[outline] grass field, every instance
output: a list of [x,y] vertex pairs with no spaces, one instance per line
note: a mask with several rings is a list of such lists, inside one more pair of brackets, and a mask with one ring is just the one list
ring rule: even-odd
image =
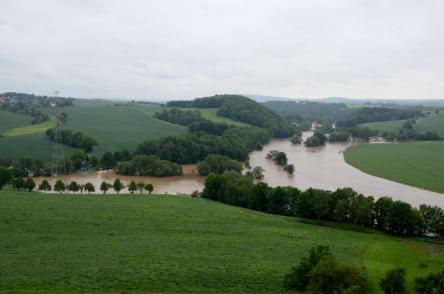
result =
[[406,143],[398,144],[366,144],[356,147],[348,148],[343,155],[347,163],[369,174],[390,180],[417,187],[437,192],[444,193],[444,141],[433,142],[427,142]]
[[8,131],[12,129],[26,126],[31,125],[31,121],[34,119],[30,116],[18,114],[6,111],[1,111],[0,109],[0,134],[3,134]]
[[[17,160],[21,156],[27,156],[38,157],[47,162],[51,162],[52,158],[53,142],[47,138],[45,133],[34,133],[25,135],[0,138],[0,156],[9,156],[13,161]],[[64,153],[68,158],[75,149],[71,147],[64,145]]]
[[402,127],[406,120],[396,120],[394,121],[390,121],[378,122],[359,124],[359,126],[363,127],[367,127],[371,129],[372,130],[378,130],[381,134],[385,131],[389,132],[387,133],[393,132],[397,133]]
[[12,129],[3,134],[6,136],[17,136],[35,133],[46,133],[47,128],[52,128],[55,126],[55,122],[56,121],[52,120],[51,121],[47,121],[36,125],[32,125],[18,128]]
[[[233,207],[181,196],[159,195],[102,195],[44,194],[2,190],[0,194],[0,257],[2,263],[0,278],[0,292],[35,293],[68,292],[109,293],[172,292],[229,293],[286,293],[282,288],[282,278],[310,247],[321,244],[330,246],[334,255],[341,261],[364,267],[375,285],[387,269],[398,265],[407,267],[409,287],[411,291],[413,275],[435,271],[444,263],[444,254],[432,255],[431,248],[436,252],[444,252],[444,246],[396,238],[351,232],[302,224],[255,214]],[[419,263],[429,264],[428,270],[419,268]]]
[[418,124],[415,125],[414,129],[418,131],[420,133],[425,133],[429,131],[435,131],[440,135],[444,135],[444,112],[443,112],[438,115],[436,115],[433,113],[421,120]]

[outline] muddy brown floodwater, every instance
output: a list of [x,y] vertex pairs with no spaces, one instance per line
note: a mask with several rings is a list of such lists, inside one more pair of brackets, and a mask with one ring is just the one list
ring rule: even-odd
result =
[[[353,142],[341,143],[329,143],[324,146],[308,148],[301,145],[292,145],[288,139],[275,140],[264,146],[263,150],[250,153],[250,163],[251,167],[260,166],[265,169],[263,181],[274,187],[279,186],[294,186],[301,190],[311,187],[320,189],[335,190],[339,188],[350,187],[359,193],[377,198],[384,196],[389,196],[396,200],[401,200],[417,207],[421,204],[437,205],[444,208],[444,194],[436,193],[375,177],[362,172],[346,163],[342,153],[346,148],[362,144]],[[73,174],[62,178],[65,183],[75,181],[80,184],[90,182],[96,187],[96,193],[101,193],[99,188],[102,181],[112,183],[117,176],[126,186],[132,180],[153,184],[154,188],[153,193],[160,194],[166,193],[170,194],[183,193],[189,194],[195,190],[202,191],[205,178],[197,174],[196,165],[183,165],[184,175],[164,178],[140,176],[126,176],[118,175],[111,171],[102,171],[92,174],[85,175]],[[284,151],[287,155],[289,164],[294,164],[296,170],[293,175],[286,174],[282,167],[277,165],[273,161],[265,160],[266,154],[271,150]],[[47,178],[52,187],[57,179]],[[313,133],[305,132],[303,136],[304,140]],[[39,184],[44,178],[38,178],[35,183]],[[111,188],[107,193],[115,193]],[[129,192],[125,188],[122,192]]]

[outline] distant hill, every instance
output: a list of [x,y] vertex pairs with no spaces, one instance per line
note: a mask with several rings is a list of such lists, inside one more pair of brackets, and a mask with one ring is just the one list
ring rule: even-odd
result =
[[315,99],[301,98],[286,98],[282,97],[270,96],[247,94],[241,94],[260,103],[270,101],[309,101],[329,103],[334,103],[357,104],[363,104],[369,102],[375,104],[386,104],[411,105],[415,105],[434,106],[435,104],[444,105],[444,99],[380,99],[376,98],[354,99],[342,97],[331,97]]

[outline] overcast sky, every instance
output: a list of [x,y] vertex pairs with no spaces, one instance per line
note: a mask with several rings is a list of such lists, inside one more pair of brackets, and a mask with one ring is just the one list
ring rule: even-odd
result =
[[217,94],[232,94],[239,93],[298,98],[319,98],[336,96],[352,98],[408,98],[413,99],[444,98],[444,1],[374,1],[312,1],[209,0],[199,1],[178,0],[146,1],[94,1],[78,0],[40,1],[0,0],[0,93],[8,91],[50,95],[57,89],[61,96],[88,98],[114,98],[155,100],[190,99]]

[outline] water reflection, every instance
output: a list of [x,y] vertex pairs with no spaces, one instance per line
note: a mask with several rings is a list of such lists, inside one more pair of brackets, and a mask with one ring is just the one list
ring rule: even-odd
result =
[[[267,182],[270,186],[294,186],[302,190],[312,187],[321,189],[336,190],[337,188],[350,187],[362,194],[378,198],[382,196],[389,196],[397,200],[403,200],[417,207],[423,203],[444,207],[444,195],[393,182],[366,174],[345,163],[342,152],[349,147],[358,145],[363,143],[350,142],[344,143],[329,143],[324,146],[307,148],[301,145],[292,145],[288,139],[275,140],[264,146],[263,150],[250,153],[250,163],[251,167],[261,166],[265,169],[263,182]],[[112,171],[102,171],[94,174],[86,175],[73,174],[62,178],[65,183],[75,181],[80,184],[90,182],[96,187],[96,193],[101,193],[99,188],[102,181],[112,183],[116,177],[120,178],[125,185],[129,184],[131,180],[153,183],[154,189],[153,193],[162,194],[190,193],[195,190],[202,191],[205,178],[197,174],[196,165],[183,165],[184,176],[179,176],[162,178],[142,176],[127,176],[117,175]],[[288,163],[294,164],[296,170],[293,175],[286,174],[282,167],[277,165],[273,162],[265,159],[266,155],[271,149],[286,152],[288,159]],[[52,187],[57,179],[47,178]],[[303,133],[304,140],[313,133]],[[39,184],[43,178],[38,178],[35,183]],[[115,193],[111,188],[107,193]],[[129,192],[125,188],[124,192]]]

